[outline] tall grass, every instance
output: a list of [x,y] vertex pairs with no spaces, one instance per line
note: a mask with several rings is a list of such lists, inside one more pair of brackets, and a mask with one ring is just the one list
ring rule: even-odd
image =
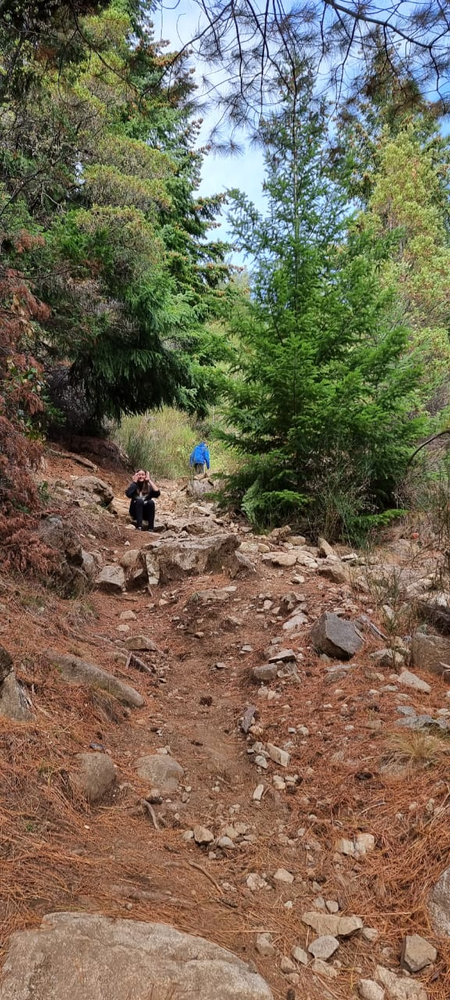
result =
[[185,413],[170,407],[165,407],[159,410],[136,416],[124,416],[120,425],[113,431],[113,437],[127,454],[134,469],[142,468],[149,471],[154,478],[175,478],[190,475],[189,458],[195,445],[206,436],[210,447],[212,470],[214,474],[227,473],[236,465],[236,456],[220,442],[214,440],[214,431],[209,434],[209,429],[198,425]]

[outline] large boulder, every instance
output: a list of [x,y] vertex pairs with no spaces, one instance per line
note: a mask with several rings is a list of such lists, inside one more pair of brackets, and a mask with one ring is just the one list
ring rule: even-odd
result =
[[219,533],[208,537],[196,538],[182,538],[162,539],[150,544],[145,550],[145,555],[149,585],[168,582],[192,575],[201,575],[213,571],[219,571],[223,568],[236,568],[235,552],[239,542],[235,534],[227,533]]
[[87,499],[96,504],[102,506],[107,506],[112,502],[114,495],[112,490],[106,482],[96,476],[91,475],[88,475],[75,478],[72,482],[72,489],[85,495]]
[[124,569],[120,565],[114,564],[107,564],[102,569],[96,578],[95,582],[97,589],[101,590],[107,593],[122,593],[125,589],[126,581]]
[[137,773],[141,778],[148,781],[151,787],[157,787],[162,794],[170,794],[176,791],[180,782],[184,775],[184,771],[180,764],[168,754],[144,755],[137,760],[135,765]]
[[146,1000],[150,998],[191,997],[200,1000],[273,1000],[273,995],[267,983],[245,963],[232,953],[205,939],[180,932],[170,925],[140,922],[84,913],[55,913],[45,917],[40,928],[17,932],[11,936],[0,983],[1,1000],[67,1000]]
[[69,779],[73,791],[82,795],[92,804],[102,801],[112,790],[116,780],[116,774],[113,762],[107,754],[86,752],[77,754],[75,760],[75,768],[69,772]]
[[145,704],[143,697],[133,688],[106,671],[74,655],[65,655],[53,650],[47,650],[45,654],[46,659],[59,671],[62,678],[69,683],[76,685],[85,685],[105,690],[120,701],[132,707],[141,707]]
[[310,638],[316,650],[331,657],[339,659],[349,659],[361,649],[363,642],[361,634],[353,623],[331,612],[324,612],[315,623],[310,632]]
[[442,873],[430,893],[428,905],[432,925],[437,934],[450,937],[450,867],[447,867]]
[[37,534],[41,542],[49,548],[54,550],[54,563],[49,581],[61,590],[63,596],[70,596],[81,592],[89,586],[89,579],[83,568],[83,551],[80,540],[69,524],[58,515],[48,515],[42,519],[38,527]]
[[411,655],[411,661],[413,666],[419,669],[425,670],[438,675],[445,674],[450,675],[450,638],[438,635],[417,632],[412,638]]

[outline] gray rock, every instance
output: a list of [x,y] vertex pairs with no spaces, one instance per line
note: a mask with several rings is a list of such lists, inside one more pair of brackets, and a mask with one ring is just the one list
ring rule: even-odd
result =
[[152,639],[144,635],[136,635],[131,637],[127,637],[124,641],[126,648],[132,651],[141,651],[160,652],[159,648]]
[[385,996],[385,989],[382,987],[373,980],[367,979],[361,979],[358,984],[358,992],[362,1000],[384,1000]]
[[406,936],[403,942],[401,957],[401,966],[411,973],[419,972],[428,965],[432,964],[436,961],[437,955],[437,951],[434,946],[420,935],[415,934]]
[[113,491],[108,484],[96,476],[81,476],[72,481],[72,489],[87,494],[92,501],[96,504],[104,506],[108,506],[112,501],[114,497]]
[[251,672],[252,680],[257,683],[264,682],[269,682],[276,679],[278,667],[276,663],[269,663],[254,667]]
[[50,574],[46,581],[57,587],[61,592],[63,596],[72,596],[86,590],[89,584],[89,580],[83,569],[83,550],[79,539],[69,524],[57,515],[49,515],[42,519],[37,530],[37,535],[40,541],[50,549],[54,549],[54,559]]
[[270,743],[266,743],[266,749],[267,753],[271,760],[283,767],[287,767],[290,761],[290,754],[286,751]]
[[126,1000],[147,1000],[151,997],[187,996],[209,1000],[273,1000],[272,992],[266,982],[246,964],[230,952],[205,939],[180,932],[170,925],[109,918],[85,913],[55,913],[45,917],[40,928],[18,932],[10,938],[0,989],[2,1000],[79,1000]]
[[431,686],[409,670],[403,670],[398,677],[397,682],[401,685],[427,694],[431,694]]
[[11,670],[0,685],[0,715],[18,721],[25,721],[31,717],[29,702],[22,687],[17,681],[14,670]]
[[202,845],[206,845],[212,843],[214,840],[214,835],[210,829],[200,825],[194,826],[194,839],[197,844]]
[[289,551],[285,552],[274,552],[264,553],[262,557],[263,561],[279,567],[291,567],[295,565],[297,561],[297,553]]
[[95,582],[98,589],[108,593],[122,593],[125,589],[125,574],[123,569],[120,565],[112,564],[104,566],[96,578]]
[[151,787],[156,786],[164,795],[173,793],[177,790],[178,786],[184,775],[184,769],[174,758],[167,754],[157,754],[153,755],[144,755],[137,760],[135,765],[138,775],[149,783]]
[[318,574],[335,583],[340,584],[350,583],[351,579],[351,573],[348,566],[335,558],[333,559],[326,559],[318,564]]
[[78,657],[71,655],[64,655],[52,650],[47,650],[44,655],[49,662],[59,671],[62,678],[69,683],[80,685],[84,684],[96,688],[103,689],[120,701],[132,707],[141,708],[144,704],[144,699],[134,688],[118,679],[106,671]]
[[303,626],[308,623],[308,617],[303,611],[299,611],[295,613],[284,623],[282,627],[284,631],[295,631]]
[[363,922],[361,918],[354,916],[343,916],[326,913],[321,913],[314,911],[308,911],[301,914],[301,920],[308,926],[312,927],[315,932],[320,936],[327,935],[334,937],[348,937],[359,930],[363,929]]
[[319,554],[323,559],[328,557],[334,559],[338,558],[337,554],[329,542],[324,539],[325,538],[319,536],[317,545],[318,545]]
[[255,945],[257,952],[262,956],[266,958],[274,957],[276,954],[276,949],[273,943],[271,934],[267,932],[257,934]]
[[291,954],[295,961],[301,964],[306,965],[308,964],[308,956],[305,950],[299,946],[295,946],[292,950]]
[[324,612],[311,629],[310,636],[312,642],[317,651],[338,659],[349,659],[361,649],[363,642],[361,635],[353,623],[331,612]]
[[144,554],[138,549],[128,549],[122,556],[120,560],[120,566],[124,569],[126,582],[126,588],[130,590],[143,584],[147,581],[147,569]]
[[339,947],[339,941],[334,936],[328,935],[324,935],[313,940],[307,949],[314,957],[327,961],[336,952]]
[[324,977],[331,978],[336,978],[338,974],[337,970],[331,966],[327,965],[328,964],[321,959],[318,958],[313,960],[311,967],[313,971]]
[[430,894],[428,903],[432,926],[437,933],[450,938],[450,867],[447,867],[442,873]]
[[411,654],[411,662],[414,667],[439,675],[450,672],[450,638],[437,635],[430,635],[418,632],[412,637]]
[[11,656],[9,652],[2,646],[0,646],[0,684],[4,681],[7,676],[12,672],[13,668],[13,661]]
[[92,582],[98,573],[99,565],[94,555],[86,550],[82,549],[81,551],[82,561],[81,567],[87,578]]
[[420,984],[409,978],[399,977],[389,970],[382,966],[376,966],[376,978],[386,989],[390,1000],[428,1000],[426,992]]
[[219,571],[223,568],[236,568],[235,550],[240,542],[235,534],[219,534],[195,539],[188,538],[162,539],[152,543],[150,547],[145,549],[145,557],[150,587],[159,583],[165,583],[193,575],[202,575],[212,571]]
[[196,608],[199,606],[203,606],[211,604],[228,602],[233,594],[226,588],[212,588],[206,590],[194,591],[190,596],[187,602],[187,606]]
[[99,802],[111,792],[116,780],[116,774],[112,759],[105,753],[78,753],[75,759],[78,766],[76,770],[69,773],[70,784],[74,791],[82,794],[92,804]]
[[297,657],[295,651],[292,649],[283,649],[269,656],[269,663],[287,662],[292,660],[296,661]]

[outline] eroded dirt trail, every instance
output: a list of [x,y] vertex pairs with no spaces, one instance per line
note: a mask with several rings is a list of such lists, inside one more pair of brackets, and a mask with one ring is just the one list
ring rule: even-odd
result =
[[[364,632],[364,649],[347,664],[320,658],[310,645],[309,628],[323,611],[337,611],[354,620],[363,612],[380,625],[372,595],[326,579],[307,567],[277,567],[263,561],[254,539],[255,573],[240,579],[217,573],[114,596],[96,591],[71,603],[24,585],[5,588],[1,642],[13,648],[20,678],[32,694],[35,723],[26,727],[10,724],[2,729],[4,755],[2,849],[6,875],[2,914],[7,930],[39,921],[43,913],[59,909],[76,909],[168,923],[218,942],[257,966],[279,1000],[348,1000],[360,978],[373,976],[376,961],[396,969],[404,933],[431,934],[425,903],[430,882],[441,870],[447,846],[446,817],[429,809],[447,801],[446,764],[406,771],[399,758],[390,766],[386,740],[398,721],[399,705],[423,706],[424,694],[401,690],[390,670],[375,666],[370,655],[383,644],[369,629]],[[126,711],[103,696],[64,684],[42,655],[49,646],[103,666],[134,686],[145,698],[144,708]],[[341,938],[338,952],[326,967],[306,968],[291,956],[295,946],[305,950],[315,935],[301,917],[311,910],[358,916],[369,931]],[[117,789],[111,800],[93,807],[67,794],[67,775],[77,751],[107,751],[117,768]],[[129,548],[152,544],[150,539],[104,513],[95,532],[85,527],[83,545],[101,548],[104,562],[118,561]],[[178,791],[142,806],[150,785],[135,772],[138,758],[159,753],[169,753],[185,770]],[[296,652],[298,675],[259,686],[251,680],[251,669],[266,662],[270,651],[290,647]],[[160,651],[136,653],[155,673],[146,675],[126,665],[123,643],[136,634],[150,638]],[[164,483],[157,520],[188,514],[190,502],[176,484]],[[444,998],[447,950],[440,944],[440,965],[421,973],[430,998]],[[282,628],[289,619],[282,600],[293,591],[305,612],[306,622],[291,632]],[[338,839],[352,840],[364,832],[373,836],[375,848],[366,854],[343,854],[337,848]],[[260,747],[270,743],[289,753],[288,766],[254,764]],[[426,711],[446,706],[446,684],[434,677]],[[66,462],[52,460],[52,474],[66,481],[80,470]],[[239,724],[244,712],[253,703],[257,709],[253,730],[245,736]],[[195,594],[230,587],[226,600],[197,600]],[[121,496],[127,482],[109,469],[101,473]],[[199,826],[212,833],[212,843],[196,844],[192,832]],[[269,946],[256,948],[258,934],[270,933]],[[224,525],[248,541],[250,536],[226,520]],[[289,543],[273,543],[274,551],[290,552]],[[123,611],[133,611],[134,619],[120,618]]]

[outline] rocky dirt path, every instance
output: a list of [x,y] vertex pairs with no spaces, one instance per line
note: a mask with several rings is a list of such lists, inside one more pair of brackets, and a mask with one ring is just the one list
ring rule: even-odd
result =
[[[163,922],[223,945],[259,971],[278,1000],[346,1000],[356,994],[371,1000],[441,1000],[449,995],[448,946],[432,931],[427,904],[429,889],[445,867],[448,846],[448,757],[442,740],[426,731],[420,748],[417,732],[399,727],[399,720],[427,713],[444,721],[448,714],[447,686],[441,678],[414,671],[430,689],[406,686],[400,678],[410,650],[397,641],[397,658],[375,629],[387,627],[378,594],[355,581],[346,563],[278,534],[261,541],[228,519],[208,514],[207,497],[189,500],[178,484],[164,483],[157,521],[186,520],[192,525],[183,537],[202,538],[204,521],[216,531],[235,533],[255,571],[231,577],[228,569],[113,594],[97,590],[69,603],[23,583],[3,587],[1,640],[14,655],[17,673],[33,703],[32,722],[2,727],[2,850],[6,873],[2,915],[7,930],[38,923],[46,912],[69,910]],[[95,689],[67,686],[44,654],[49,648],[107,669],[136,689],[144,699],[143,708],[129,709]],[[108,513],[89,523],[83,507],[73,518],[85,548],[100,553],[103,564],[120,564],[131,550],[159,543],[129,528],[123,516],[114,521]],[[311,641],[310,628],[325,611],[355,622],[364,642],[350,660],[318,654]],[[80,753],[106,755],[115,768],[115,787],[89,805],[73,779]],[[431,950],[419,972],[409,976],[400,962],[406,934],[424,936]],[[66,484],[81,471],[69,462],[52,460],[51,475]],[[119,497],[127,483],[110,470],[102,473]],[[150,672],[142,673],[129,660],[127,646],[143,646],[134,653]],[[266,681],[256,681],[253,671],[264,667]]]

